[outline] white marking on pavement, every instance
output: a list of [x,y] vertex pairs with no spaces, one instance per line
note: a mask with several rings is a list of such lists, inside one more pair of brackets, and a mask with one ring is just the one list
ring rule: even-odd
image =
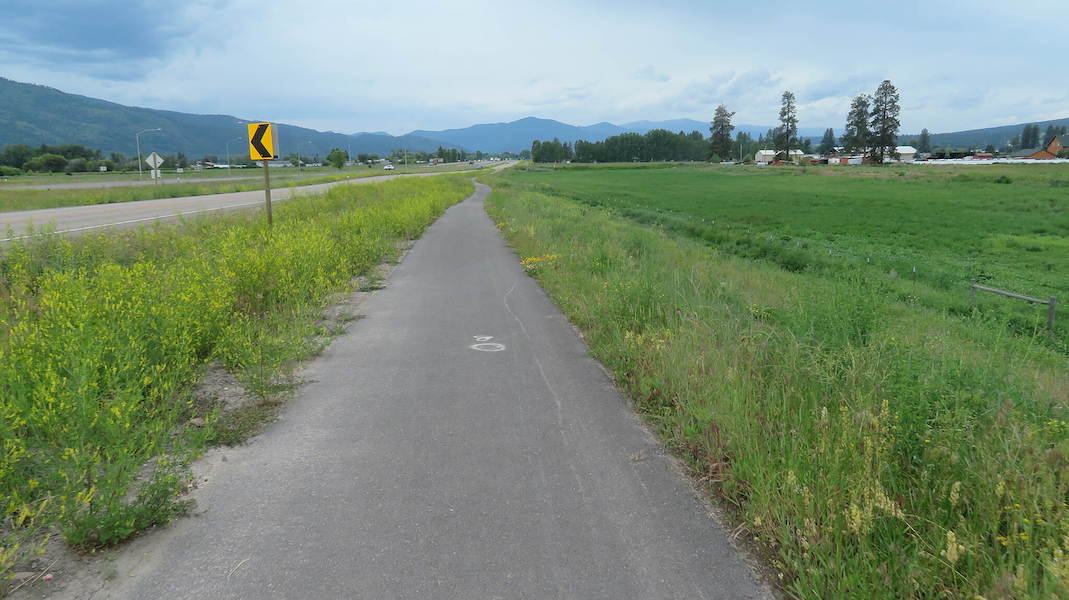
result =
[[494,338],[492,336],[476,335],[478,336],[473,336],[473,339],[478,342],[486,342]]
[[503,344],[495,343],[479,343],[470,346],[471,349],[480,351],[489,352],[497,352],[505,350],[505,346]]
[[45,234],[60,234],[76,232],[119,225],[164,219],[191,214],[216,211],[247,206],[263,204],[261,201],[237,204],[211,208],[186,211],[175,213],[108,223],[69,229],[50,232],[43,232],[0,239],[0,242],[12,241],[30,238]]

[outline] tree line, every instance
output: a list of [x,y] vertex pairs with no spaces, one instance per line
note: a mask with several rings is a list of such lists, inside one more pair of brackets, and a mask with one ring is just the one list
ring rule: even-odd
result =
[[[33,147],[23,144],[13,144],[5,147],[0,153],[0,175],[16,175],[22,172],[53,173],[97,172],[102,165],[109,171],[138,170],[138,160],[136,156],[128,157],[118,152],[112,152],[106,156],[100,151],[76,144],[44,145]],[[185,167],[189,165],[189,161],[183,153],[164,156],[163,168]]]
[[[566,162],[695,161],[751,160],[758,149],[774,149],[778,160],[788,160],[796,150],[806,154],[813,151],[811,139],[799,137],[799,119],[795,94],[789,90],[782,93],[779,117],[780,125],[754,139],[749,133],[741,131],[733,137],[734,126],[732,120],[735,113],[722,104],[716,107],[709,129],[711,135],[707,140],[699,131],[674,133],[662,129],[652,130],[644,134],[624,133],[598,142],[576,141],[574,147],[556,138],[550,141],[535,140],[530,148],[533,162]],[[898,91],[890,80],[884,80],[872,95],[862,94],[854,98],[840,143],[847,153],[863,155],[867,159],[880,163],[898,158],[897,142],[900,126],[900,108]],[[832,153],[837,146],[834,132],[830,127],[825,132],[817,151],[823,154]],[[928,133],[926,128],[921,134],[927,141]]]
[[573,146],[556,138],[549,141],[534,140],[530,152],[533,162],[560,162],[571,161],[587,163],[605,162],[702,161],[708,158],[708,144],[699,131],[673,133],[663,129],[655,129],[642,134],[630,132],[614,136],[595,142],[577,140]]

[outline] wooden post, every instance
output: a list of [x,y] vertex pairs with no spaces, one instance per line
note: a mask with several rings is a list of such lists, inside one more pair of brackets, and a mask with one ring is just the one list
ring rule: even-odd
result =
[[273,225],[272,206],[269,173],[268,159],[262,159],[264,179],[265,199],[265,208],[269,227]]
[[976,279],[972,279],[970,287],[971,295],[971,302],[975,307],[976,301]]
[[1054,326],[1057,300],[1056,296],[1051,296],[1049,300],[1048,307],[1048,314],[1047,325],[1049,330],[1053,332],[1054,330]]

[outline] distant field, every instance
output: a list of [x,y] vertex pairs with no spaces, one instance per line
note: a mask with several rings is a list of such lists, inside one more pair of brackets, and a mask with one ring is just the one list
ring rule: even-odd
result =
[[972,277],[1036,296],[1067,296],[1069,169],[1062,165],[943,168],[925,166],[784,168],[635,165],[553,168],[537,166],[493,175],[487,209],[531,273],[583,333],[588,346],[711,495],[723,501],[738,539],[750,540],[787,597],[819,600],[834,598],[1069,598],[1069,310],[1061,310],[1057,332],[1044,331],[1043,309],[1006,299],[983,296],[975,309],[968,300],[967,282]]
[[[173,173],[168,174],[164,185],[99,187],[72,189],[15,189],[0,187],[0,212],[123,202],[142,200],[258,190],[262,188],[262,172],[258,168],[210,170],[195,174],[183,174],[182,182],[175,182]],[[361,167],[348,167],[342,170],[326,167],[302,169],[301,173],[291,167],[271,170],[272,187],[311,185],[347,179],[396,174],[456,171],[475,168],[467,163],[433,166],[398,166],[395,170],[385,171],[379,166],[373,168]],[[23,185],[62,184],[97,181],[92,175],[82,174],[81,176],[45,175],[13,178]],[[249,178],[236,181],[198,181],[203,173],[210,173],[209,178],[244,176]]]
[[[94,173],[56,173],[28,174],[16,176],[0,177],[0,190],[9,187],[34,186],[55,184],[62,185],[87,183],[149,181],[148,167],[140,177],[137,171]],[[163,169],[163,182],[170,184],[178,178],[183,180],[243,177],[254,178],[263,174],[257,167],[247,168],[191,170],[187,168],[180,176],[172,169]],[[300,171],[292,166],[272,169],[273,176],[286,178],[294,177],[320,176],[330,173],[338,173],[337,168],[325,167],[304,167]],[[455,170],[469,167],[468,162],[444,164],[433,167],[425,165],[396,165],[396,172],[419,172],[431,170]],[[382,165],[376,165],[371,168],[363,165],[351,165],[343,168],[341,172],[353,172],[382,171]]]
[[[809,271],[859,267],[897,273],[898,278],[927,284],[937,291],[951,291],[964,301],[970,279],[1041,298],[1056,295],[1066,300],[1065,323],[1069,321],[1069,165],[1001,165],[950,167],[913,165],[881,167],[707,167],[655,165],[660,168],[570,166],[566,168],[516,170],[510,178],[518,183],[546,185],[585,204],[607,207],[639,222],[655,223],[703,240],[733,254],[773,261],[790,270]],[[1008,304],[988,297],[984,303]]]

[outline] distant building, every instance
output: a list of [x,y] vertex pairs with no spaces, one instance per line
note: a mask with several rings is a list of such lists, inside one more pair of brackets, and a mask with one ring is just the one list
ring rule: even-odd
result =
[[1057,156],[1058,152],[1069,148],[1069,135],[1062,135],[1052,139],[1048,145],[1046,151],[1056,156]]
[[1069,147],[1069,135],[1064,135],[1052,138],[1045,148],[1032,148],[1019,150],[1009,155],[1012,158],[1037,159],[1052,159],[1057,158],[1057,153],[1065,148]]
[[[859,154],[848,155],[842,153],[842,148],[837,147],[834,152],[826,157],[827,164],[832,165],[845,165],[872,163],[875,161],[870,157]],[[896,151],[899,156],[897,162],[911,162],[915,160],[917,153],[916,147],[908,146],[897,146]],[[896,162],[889,159],[887,162]]]
[[1008,155],[1011,158],[1036,159],[1051,159],[1056,158],[1056,155],[1049,152],[1044,148],[1030,148],[1028,149],[1023,149],[1012,153]]
[[[770,163],[775,161],[777,156],[778,155],[782,156],[783,152],[774,150],[758,150],[755,155],[755,163]],[[801,150],[791,150],[787,153],[790,160],[793,161],[803,158],[804,154]]]
[[915,147],[906,145],[908,146],[897,146],[896,151],[899,156],[898,162],[914,162],[918,150]]

